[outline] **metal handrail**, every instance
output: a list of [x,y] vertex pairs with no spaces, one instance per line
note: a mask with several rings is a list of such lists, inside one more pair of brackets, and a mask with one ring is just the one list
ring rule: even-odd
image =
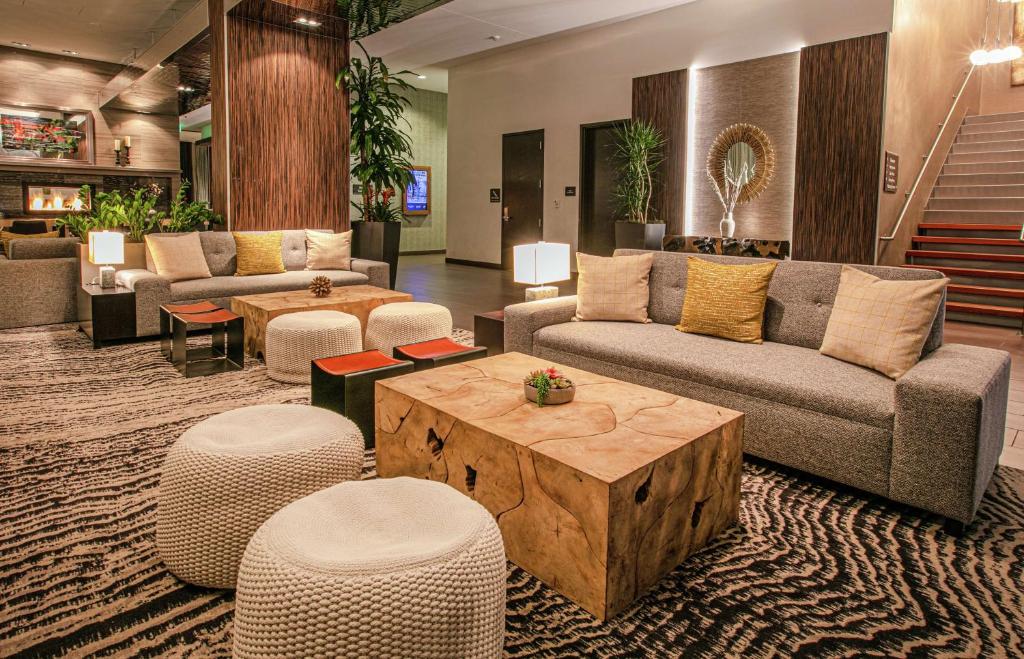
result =
[[905,200],[896,224],[889,235],[879,237],[883,241],[890,241],[894,240],[907,213],[911,202],[929,165],[944,132],[976,68],[975,64],[971,66],[965,74],[965,79],[958,92],[954,95],[952,104],[937,134],[917,176]]

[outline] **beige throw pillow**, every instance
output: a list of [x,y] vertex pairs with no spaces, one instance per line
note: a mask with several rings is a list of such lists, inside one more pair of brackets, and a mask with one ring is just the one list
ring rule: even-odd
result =
[[351,253],[352,231],[334,234],[325,232],[306,230],[306,247],[307,251],[306,270],[351,270]]
[[168,279],[172,282],[205,278],[210,278],[211,274],[202,248],[199,233],[193,232],[179,235],[154,237],[149,235],[145,237],[147,250],[157,274]]
[[610,321],[650,322],[648,314],[650,272],[653,262],[653,254],[611,257],[601,257],[577,253],[578,274],[577,309],[574,320],[581,321],[605,320]]
[[948,279],[910,280],[883,280],[853,267],[843,265],[839,288],[820,351],[823,354],[873,369],[895,379],[901,376],[917,363],[930,332]]

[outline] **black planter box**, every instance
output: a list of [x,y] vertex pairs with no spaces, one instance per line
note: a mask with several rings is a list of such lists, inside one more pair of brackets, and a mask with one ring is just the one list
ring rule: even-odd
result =
[[390,271],[390,288],[394,290],[396,281],[400,244],[401,222],[373,222],[360,221],[352,223],[353,235],[353,255],[357,258],[388,263]]
[[646,224],[617,221],[615,225],[615,243],[617,249],[636,249],[662,251],[663,243],[666,225],[662,223],[652,223]]

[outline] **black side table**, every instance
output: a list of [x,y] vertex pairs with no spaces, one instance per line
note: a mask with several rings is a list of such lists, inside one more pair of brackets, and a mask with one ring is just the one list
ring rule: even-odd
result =
[[133,338],[136,336],[136,305],[135,294],[131,289],[120,287],[104,289],[97,285],[86,284],[79,287],[77,303],[80,328],[93,342],[94,349],[102,347],[105,341]]
[[474,345],[487,347],[488,356],[494,356],[504,353],[504,310],[498,310],[484,313],[476,314],[474,318]]

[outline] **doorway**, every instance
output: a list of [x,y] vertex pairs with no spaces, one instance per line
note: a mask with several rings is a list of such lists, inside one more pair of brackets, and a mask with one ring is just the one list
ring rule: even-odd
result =
[[513,246],[522,244],[535,243],[543,239],[544,186],[544,130],[537,130],[502,135],[502,216],[501,229],[502,267],[510,270],[513,266]]
[[624,120],[581,125],[580,208],[578,239],[578,250],[587,254],[602,256],[611,256],[615,248],[615,224],[617,217],[614,191],[617,177],[614,161],[616,131],[625,124]]

